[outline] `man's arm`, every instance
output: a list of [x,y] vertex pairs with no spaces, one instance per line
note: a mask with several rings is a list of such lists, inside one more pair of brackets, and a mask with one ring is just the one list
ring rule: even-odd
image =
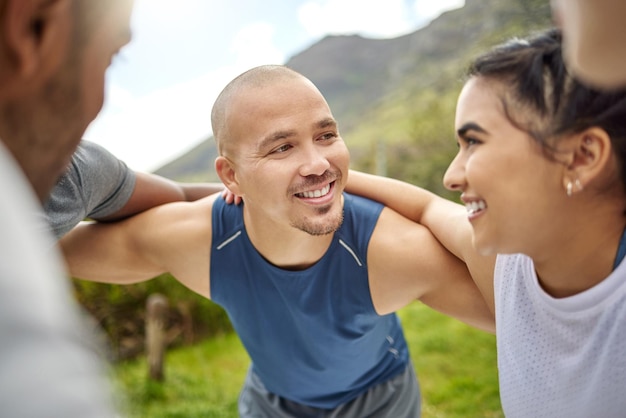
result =
[[225,186],[221,183],[184,183],[176,182],[158,175],[139,172],[135,172],[135,185],[132,193],[129,199],[123,207],[116,212],[103,217],[94,217],[93,219],[100,221],[115,221],[123,219],[159,205],[172,202],[183,201],[191,202],[219,192],[223,192]]
[[467,267],[493,313],[494,312],[493,275],[495,260],[495,256],[481,256],[473,246],[473,233],[471,225],[467,219],[467,212],[463,206],[440,197],[426,190],[402,181],[350,170],[346,191],[372,199],[380,202],[407,218],[426,226],[434,236],[447,250],[466,263]]
[[166,272],[170,273],[183,284],[205,297],[209,298],[209,263],[211,239],[211,207],[216,196],[194,202],[176,202],[159,206],[121,221],[109,223],[90,222],[80,224],[60,240],[60,246],[65,256],[69,271],[73,277],[98,282],[128,284],[147,280]]
[[402,216],[389,208],[384,208],[379,218],[368,248],[368,267],[373,302],[378,313],[383,314],[395,311],[414,301],[418,300],[439,311],[480,329],[495,332],[495,324],[493,312],[471,276],[465,263],[445,249],[427,228]]

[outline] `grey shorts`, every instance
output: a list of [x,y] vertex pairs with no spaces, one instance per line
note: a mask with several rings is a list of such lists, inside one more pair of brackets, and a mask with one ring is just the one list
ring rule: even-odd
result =
[[267,391],[257,375],[249,370],[238,402],[239,414],[241,418],[418,418],[420,414],[420,389],[413,366],[410,362],[405,371],[399,375],[385,382],[378,384],[356,398],[332,410],[305,406],[278,396]]

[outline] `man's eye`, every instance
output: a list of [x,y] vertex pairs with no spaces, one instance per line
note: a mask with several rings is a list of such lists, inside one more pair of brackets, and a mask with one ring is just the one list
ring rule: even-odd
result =
[[292,146],[288,144],[286,144],[272,150],[272,154],[278,153],[282,153],[287,151],[292,148]]
[[330,133],[323,134],[320,138],[320,140],[329,140],[333,139],[337,137],[337,134],[333,132],[328,132]]

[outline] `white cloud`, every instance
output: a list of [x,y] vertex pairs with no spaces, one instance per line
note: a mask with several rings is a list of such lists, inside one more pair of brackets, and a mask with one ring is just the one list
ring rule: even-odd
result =
[[117,83],[109,82],[106,91],[106,106],[110,109],[114,111],[122,111],[127,108],[132,106],[136,99],[131,92],[118,85]]
[[414,4],[414,10],[421,20],[430,20],[439,16],[442,12],[458,8],[464,6],[465,0],[439,0],[435,1],[429,0],[416,0]]
[[414,26],[407,12],[404,0],[389,0],[385,1],[375,0],[312,0],[301,6],[298,13],[299,20],[308,33],[315,37],[327,34],[346,34],[357,33],[375,37],[393,37],[409,32]]
[[[104,146],[133,169],[143,171],[152,171],[165,163],[170,161],[211,134],[210,111],[215,98],[226,82],[232,78],[232,71],[223,70],[217,72],[140,97],[126,96],[122,106],[117,106],[108,99],[103,111],[86,132],[85,137]],[[107,91],[119,93],[123,91],[112,84]],[[111,100],[116,95],[112,93]]]
[[178,0],[174,2],[170,0],[137,0],[134,5],[133,14],[133,19],[141,19],[142,24],[152,25],[156,28],[171,27],[178,25],[185,22],[193,25],[195,22],[206,21],[209,16],[215,13],[221,13],[222,11],[218,4],[210,4],[205,0]]
[[113,80],[108,79],[106,104],[103,111],[88,129],[85,138],[101,144],[135,170],[151,171],[172,160],[211,134],[210,113],[213,102],[223,87],[238,74],[254,66],[265,64],[280,64],[284,62],[284,56],[273,43],[274,28],[266,23],[257,23],[246,26],[234,36],[230,46],[231,51],[234,55],[230,65],[225,65],[200,77],[156,90],[149,94],[136,97]]
[[238,67],[249,68],[259,65],[266,64],[283,64],[285,59],[284,54],[273,44],[273,38],[275,31],[274,27],[268,23],[260,22],[245,27],[236,34],[231,44],[231,49],[236,55],[236,61]]
[[[259,49],[254,52],[239,49],[255,46],[245,43],[245,36],[239,39],[244,43],[233,46],[240,55],[236,64],[222,67],[201,77],[158,90],[145,96],[135,97],[127,91],[112,82],[107,85],[107,99],[103,110],[86,132],[85,138],[100,144],[126,163],[133,169],[141,171],[152,171],[169,162],[211,135],[210,112],[216,97],[227,83],[242,72],[254,66],[269,63],[281,63],[282,55],[263,42],[258,43]],[[206,163],[212,165],[212,160]]]
[[[224,85],[241,72],[257,65],[284,62],[286,54],[294,52],[279,49],[278,45],[287,44],[285,37],[313,41],[326,34],[357,33],[372,37],[394,37],[413,31],[417,26],[438,15],[443,10],[463,6],[464,0],[301,0],[297,17],[302,27],[295,25],[295,2],[279,11],[247,0],[239,0],[234,3],[199,0],[181,0],[175,4],[169,0],[137,0],[134,19],[135,39],[122,55],[121,63],[112,67],[107,82],[107,101],[103,111],[86,133],[86,137],[103,145],[134,169],[150,171],[175,158],[210,135],[210,112],[215,98]],[[263,13],[259,15],[251,12],[256,6]]]

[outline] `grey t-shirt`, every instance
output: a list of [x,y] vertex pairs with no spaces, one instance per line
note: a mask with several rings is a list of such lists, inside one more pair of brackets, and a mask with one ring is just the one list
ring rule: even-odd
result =
[[92,142],[83,140],[79,145],[65,174],[60,178],[44,206],[45,217],[54,235],[58,239],[68,232],[81,221],[86,218],[98,219],[113,214],[124,206],[128,201],[133,192],[136,178],[134,172],[112,154],[102,147]]

